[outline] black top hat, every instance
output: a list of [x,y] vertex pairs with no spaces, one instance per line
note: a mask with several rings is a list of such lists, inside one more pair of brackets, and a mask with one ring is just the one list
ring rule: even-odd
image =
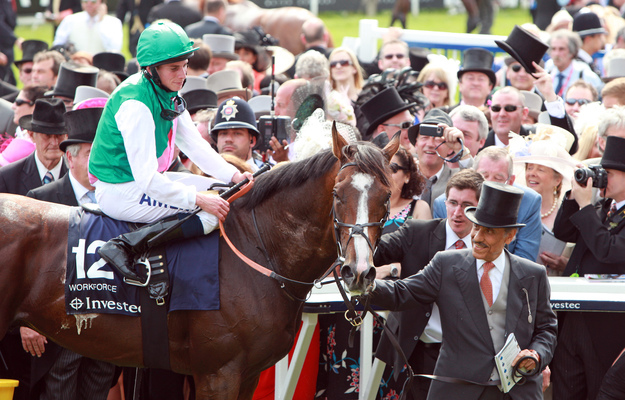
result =
[[506,41],[502,41],[494,40],[498,46],[509,54],[522,65],[527,72],[536,78],[533,73],[537,72],[531,63],[533,61],[539,64],[549,47],[534,35],[516,24]]
[[14,61],[14,63],[18,68],[22,63],[27,62],[33,61],[35,54],[41,51],[45,51],[49,48],[47,43],[39,40],[27,40],[22,43],[22,59]]
[[413,146],[415,146],[417,137],[419,135],[420,125],[422,124],[437,125],[440,123],[443,123],[451,127],[453,123],[451,119],[447,113],[438,108],[434,108],[427,113],[424,118],[420,123],[420,124],[414,125],[408,129],[408,137]]
[[496,182],[484,181],[480,197],[477,207],[467,207],[465,210],[466,217],[472,222],[478,225],[490,228],[514,228],[526,226],[525,224],[517,223],[518,213],[521,201],[524,194],[523,190],[510,185]]
[[492,53],[482,48],[471,48],[464,51],[463,56],[463,64],[461,69],[457,73],[458,79],[461,79],[462,75],[467,72],[480,72],[486,74],[489,78],[493,87],[496,83],[496,76],[492,69],[494,57]]
[[382,90],[362,105],[361,110],[369,123],[369,125],[364,136],[369,137],[378,126],[381,123],[401,112],[409,109],[416,105],[416,103],[406,103],[400,96],[395,87],[389,87]]
[[61,99],[40,98],[36,100],[32,115],[25,115],[19,119],[19,125],[22,129],[40,133],[55,135],[66,134],[66,129],[63,115],[65,112],[65,106]]
[[126,62],[124,57],[122,54],[109,52],[104,52],[93,55],[93,66],[113,73],[119,77],[121,81],[125,80],[129,76],[125,71]]
[[582,38],[589,35],[600,34],[607,34],[607,31],[603,27],[599,18],[595,13],[591,12],[587,12],[585,13],[577,13],[574,18],[573,23],[572,30],[578,33]]
[[618,137],[614,136],[608,136],[606,140],[605,150],[600,163],[603,168],[609,169],[613,169],[625,172],[625,159],[623,155],[625,154],[625,138]]
[[70,62],[66,62],[61,64],[56,84],[52,90],[45,93],[45,96],[62,96],[73,99],[75,95],[76,88],[79,86],[96,86],[99,69],[91,66],[84,66]]
[[224,101],[220,104],[215,117],[215,125],[211,131],[211,137],[217,142],[217,132],[220,130],[238,128],[246,128],[250,133],[258,138],[260,134],[258,130],[255,115],[252,109],[246,101],[238,97],[233,97]]
[[180,95],[186,100],[187,104],[187,109],[191,115],[192,114],[202,109],[213,108],[217,108],[217,94],[211,90],[205,89],[198,89],[189,91]]
[[64,115],[68,138],[63,141],[59,144],[59,149],[65,153],[67,146],[82,143],[93,143],[98,124],[104,108],[85,108],[67,112]]

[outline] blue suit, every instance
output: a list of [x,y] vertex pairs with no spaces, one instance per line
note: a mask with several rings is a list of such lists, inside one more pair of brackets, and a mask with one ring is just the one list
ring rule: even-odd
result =
[[[525,192],[520,205],[518,216],[518,223],[523,223],[527,225],[519,229],[514,240],[508,245],[508,250],[514,254],[532,261],[536,261],[538,257],[539,246],[541,240],[542,226],[540,214],[541,210],[541,197],[537,192],[530,188],[514,184],[513,186],[521,189]],[[443,194],[434,200],[432,208],[433,218],[447,218],[446,208],[444,203],[446,199],[445,194]]]

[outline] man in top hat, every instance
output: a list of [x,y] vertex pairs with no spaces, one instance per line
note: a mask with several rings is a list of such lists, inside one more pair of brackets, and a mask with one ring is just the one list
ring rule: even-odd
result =
[[235,39],[233,36],[212,34],[206,34],[202,37],[202,41],[210,47],[212,54],[208,70],[209,76],[217,72],[224,70],[227,61],[238,60],[239,56],[235,52]]
[[[411,144],[408,138],[408,128],[412,126],[414,122],[414,116],[410,113],[410,109],[415,106],[415,103],[406,103],[400,96],[395,87],[389,87],[382,90],[362,105],[361,110],[369,124],[363,134],[363,140],[367,140],[376,141],[382,148],[392,138],[397,131],[401,131],[400,141],[400,145],[407,149],[411,149]],[[384,133],[384,137],[377,137]]]
[[189,25],[199,21],[202,19],[202,14],[196,8],[191,6],[180,0],[165,0],[164,2],[153,7],[150,11],[147,18],[147,23],[150,24],[157,20],[166,19],[177,24],[183,28]]
[[32,75],[35,55],[39,52],[48,50],[48,43],[38,40],[27,40],[22,43],[22,59],[14,62],[19,71],[19,80],[22,82],[23,86],[28,86],[32,84]]
[[191,24],[185,27],[186,32],[190,38],[202,38],[204,34],[210,34],[233,35],[229,28],[223,26],[226,16],[226,12],[227,2],[224,0],[208,0],[204,2],[204,15],[202,20]]
[[[625,274],[625,209],[625,138],[608,136],[605,145],[605,151],[600,163],[607,173],[605,185],[600,189],[603,199],[592,205],[593,186],[598,180],[590,178],[584,185],[573,180],[571,190],[565,195],[554,224],[553,232],[558,239],[576,244],[564,271],[563,276],[583,276],[587,274]],[[625,315],[620,313],[586,312],[566,313],[561,321],[558,344],[552,365],[553,394],[555,398],[576,400],[596,397],[603,376],[625,346],[625,336],[616,333],[625,331]]]
[[578,34],[565,29],[561,29],[553,33],[549,42],[551,59],[545,63],[545,70],[549,71],[552,78],[556,94],[561,97],[574,82],[581,79],[593,85],[598,91],[603,87],[603,83],[598,75],[594,73],[587,63],[575,59],[581,46],[581,41]]
[[[427,220],[409,219],[397,231],[382,236],[373,258],[376,266],[398,262],[402,263],[399,277],[405,278],[417,273],[425,267],[437,252],[446,250],[470,248],[472,244],[470,234],[473,224],[464,213],[465,207],[477,207],[484,178],[474,170],[468,169],[457,173],[447,182],[446,193],[447,198],[445,205],[449,218]],[[437,305],[425,304],[410,310],[399,312],[392,312],[387,319],[387,325],[396,336],[413,369],[424,374],[432,374],[442,341],[442,331],[440,327],[440,316]],[[383,334],[376,351],[376,357],[393,367],[394,376],[398,378],[405,362],[392,346],[387,334]],[[425,400],[430,386],[430,380],[418,379],[415,385],[419,394],[414,398],[409,390],[407,399]],[[404,382],[399,378],[399,384]]]
[[56,31],[53,43],[54,46],[73,44],[76,51],[83,51],[93,54],[107,51],[120,53],[123,41],[123,35],[122,24],[120,20],[108,14],[106,3],[101,0],[81,1],[83,11],[68,16],[62,20]]
[[67,138],[64,120],[65,107],[62,101],[58,99],[38,99],[35,103],[33,114],[22,117],[19,122],[21,128],[31,135],[36,149],[34,153],[21,160],[0,168],[0,193],[9,193],[26,195],[28,191],[61,178],[67,171],[62,156],[63,154],[59,147],[60,142]]
[[485,105],[496,82],[496,76],[492,69],[494,59],[492,53],[486,50],[479,48],[472,48],[464,51],[463,56],[463,63],[462,67],[457,73],[459,81],[458,85],[461,96],[461,100],[459,104],[448,109],[449,111],[461,104],[465,104],[480,107]]
[[75,91],[78,86],[90,86],[95,87],[97,82],[97,78],[99,70],[95,67],[76,64],[72,62],[66,62],[61,64],[58,78],[54,87],[51,91],[46,92],[46,96],[50,96],[56,98],[61,99],[65,105],[68,111],[72,109],[74,103]]
[[114,218],[128,221],[149,223],[139,229],[110,240],[99,249],[98,253],[108,264],[129,280],[144,281],[134,269],[136,259],[149,248],[148,240],[177,224],[177,213],[199,207],[203,210],[164,237],[165,241],[195,237],[210,233],[227,214],[229,209],[228,203],[219,197],[198,192],[195,187],[171,180],[165,172],[175,157],[175,145],[188,156],[190,160],[206,173],[225,182],[239,182],[246,178],[253,179],[252,174],[242,174],[215,152],[201,136],[186,109],[186,102],[179,95],[186,78],[186,65],[196,49],[180,25],[169,22],[156,22],[142,32],[137,48],[137,59],[142,69],[142,73],[132,75],[119,86],[108,100],[97,130],[89,161],[89,170],[98,202],[104,213]]
[[253,156],[253,148],[255,147],[260,136],[257,126],[255,115],[252,109],[247,102],[237,97],[233,97],[222,102],[219,107],[215,119],[215,125],[211,131],[211,136],[217,145],[219,154],[231,154],[248,163],[255,172],[263,165],[262,161]]
[[[544,267],[509,253],[505,248],[513,239],[518,227],[517,215],[523,192],[510,186],[491,182],[484,182],[478,206],[465,208],[465,216],[474,223],[471,233],[472,249],[438,252],[427,266],[419,273],[398,281],[375,281],[375,288],[370,295],[372,303],[388,310],[406,310],[435,302],[439,309],[443,334],[442,344],[434,373],[440,376],[472,381],[478,384],[447,383],[432,381],[428,399],[543,399],[541,374],[528,376],[524,385],[515,385],[507,396],[495,384],[499,377],[496,371],[494,357],[503,347],[508,335],[513,332],[521,350],[512,363],[531,371],[540,372],[550,363],[556,344],[557,322],[550,304],[550,287]],[[520,361],[525,356],[532,357]]]
[[606,42],[606,36],[607,32],[603,26],[597,14],[590,12],[578,12],[574,18],[572,28],[573,32],[577,32],[581,38],[582,44],[578,51],[577,56],[580,60],[588,64],[592,71],[599,76],[602,75],[592,56],[599,51],[604,49]]
[[[34,356],[31,380],[31,397],[44,399],[63,398],[76,398],[77,392],[84,398],[106,400],[116,367],[106,362],[89,359],[48,341],[41,335],[27,327],[20,328],[24,350]],[[72,206],[88,203],[95,203],[94,189],[88,179],[88,160],[97,125],[103,110],[104,100],[102,98],[97,108],[83,108],[67,112],[64,117],[69,137],[58,145],[65,154],[70,171],[58,180],[28,192],[27,196],[45,201]]]
[[121,53],[104,52],[94,54],[93,59],[93,66],[102,70],[108,71],[113,73],[119,78],[120,82],[126,79],[129,75],[125,72],[125,68],[126,62],[125,58]]
[[[431,208],[433,200],[444,193],[449,179],[459,170],[458,166],[464,168],[472,166],[471,152],[458,140],[464,137],[462,131],[454,127],[452,120],[447,113],[439,109],[432,109],[426,115],[421,123],[410,127],[407,131],[407,135],[410,142],[414,147],[418,160],[419,172],[427,179],[426,185],[421,195],[421,199],[427,202]],[[443,158],[444,157],[451,162],[446,162]],[[448,154],[453,151],[453,156]]]

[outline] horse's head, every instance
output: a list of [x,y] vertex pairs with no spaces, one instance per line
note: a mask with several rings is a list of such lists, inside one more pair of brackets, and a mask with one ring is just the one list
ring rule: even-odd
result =
[[341,166],[336,178],[333,194],[334,194],[333,213],[339,255],[342,259],[341,275],[349,291],[355,294],[367,294],[371,289],[376,275],[373,263],[373,254],[382,230],[383,225],[388,215],[390,194],[389,163],[399,146],[399,135],[393,138],[383,151],[368,143],[347,144],[333,126],[333,153],[340,161]]

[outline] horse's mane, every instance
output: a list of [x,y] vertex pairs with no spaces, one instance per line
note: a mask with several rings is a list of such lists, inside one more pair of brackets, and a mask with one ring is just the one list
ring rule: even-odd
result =
[[[253,189],[237,202],[242,208],[251,209],[257,206],[276,193],[286,188],[297,188],[309,180],[319,178],[326,174],[334,168],[336,162],[338,161],[330,149],[326,149],[308,158],[298,161],[286,163],[268,173],[260,175],[256,180]],[[357,142],[343,147],[343,154],[363,172],[377,177],[384,184],[390,187],[390,182],[385,158],[377,147],[367,142]]]

